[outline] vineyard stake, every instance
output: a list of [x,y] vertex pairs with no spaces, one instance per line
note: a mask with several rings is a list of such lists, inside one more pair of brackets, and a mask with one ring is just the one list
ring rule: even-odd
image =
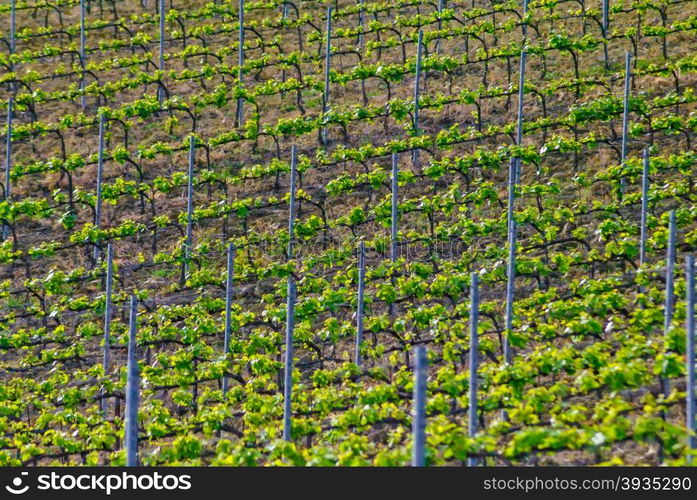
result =
[[292,381],[293,355],[293,347],[294,315],[296,287],[293,276],[289,275],[288,280],[287,303],[286,334],[285,357],[284,380],[284,415],[283,438],[286,442],[291,440],[291,403]]
[[508,334],[512,330],[513,310],[513,304],[515,288],[515,263],[517,232],[517,226],[514,218],[515,194],[515,186],[519,159],[511,157],[509,165],[508,192],[507,223],[508,232],[507,236],[508,246],[507,282],[506,295],[505,323],[506,335],[503,336],[503,353],[505,362],[510,363],[512,358],[512,354],[509,343]]
[[[438,2],[437,11],[439,15],[438,19],[437,28],[439,31],[442,30],[442,19],[441,17],[444,7],[445,0],[439,0]],[[436,39],[435,50],[436,55],[440,55],[440,36]]]
[[80,51],[81,73],[80,85],[81,97],[81,107],[84,112],[86,105],[86,100],[84,92],[85,84],[86,63],[85,58],[86,58],[85,47],[86,43],[85,24],[85,19],[86,15],[85,10],[85,0],[80,0]]
[[[393,151],[392,156],[391,190],[391,221],[390,254],[390,260],[393,265],[397,259],[398,225],[398,160],[397,153]],[[394,320],[395,308],[394,302],[390,302],[388,309],[388,312],[391,319]],[[394,288],[395,285],[395,277],[393,274],[391,278],[391,283]]]
[[[110,329],[112,313],[112,295],[113,273],[113,246],[110,242],[107,246],[106,276],[105,305],[104,322],[103,370],[106,377],[110,369]],[[106,399],[102,398],[102,413],[106,419],[108,407]]]
[[519,85],[518,92],[518,107],[517,111],[518,113],[517,126],[516,145],[522,146],[523,134],[523,121],[524,117],[523,112],[524,95],[525,75],[526,68],[527,52],[523,50],[520,55]]
[[[11,0],[10,27],[10,72],[14,72],[14,62],[11,57],[15,54],[16,48],[16,0]],[[13,93],[16,89],[16,82],[11,82],[10,89]]]
[[296,200],[296,174],[297,152],[296,145],[292,145],[291,148],[290,184],[289,203],[289,210],[288,233],[289,238],[287,246],[287,259],[292,259],[294,255],[294,224],[296,216],[295,210]]
[[[362,53],[365,49],[365,17],[364,0],[359,0],[359,24],[360,28],[359,39],[359,48]],[[365,80],[361,80],[361,89],[365,106],[369,103],[367,98]]]
[[364,51],[365,45],[364,35],[365,27],[365,17],[364,4],[364,0],[360,0],[359,5],[360,5],[359,14],[359,25],[360,29],[359,38],[359,48]]
[[356,365],[361,366],[361,348],[364,326],[363,313],[364,315],[364,297],[365,275],[365,244],[362,240],[359,245],[358,258],[358,281],[357,300],[356,323],[357,330],[355,350],[355,361]]
[[322,127],[321,132],[321,141],[323,145],[327,145],[328,140],[328,136],[326,124],[326,116],[329,110],[330,71],[331,59],[331,34],[332,28],[331,17],[333,9],[332,7],[327,7],[326,33],[326,42],[325,65],[323,101],[323,122],[325,123]]
[[391,235],[390,258],[392,263],[396,262],[397,258],[398,221],[398,160],[397,153],[393,151],[392,156],[391,190]]
[[425,444],[426,410],[427,374],[427,364],[426,347],[417,345],[415,354],[414,369],[413,408],[412,433],[412,456],[411,465],[414,467],[421,467],[425,466]]
[[[293,343],[294,317],[296,287],[292,273],[288,278],[287,301],[286,336],[284,376],[284,416],[283,439],[287,441],[291,441],[291,408]],[[289,238],[287,250],[289,260],[293,257],[293,249],[295,210],[296,182],[295,175],[297,150],[295,144],[291,148],[290,196],[289,197],[289,211],[288,234]]]
[[[165,60],[164,55],[165,27],[165,0],[160,0],[159,3],[159,63],[158,67],[159,71],[163,72],[162,77],[164,79]],[[158,86],[158,100],[161,104],[165,97],[162,85]]]
[[649,178],[649,152],[647,148],[643,152],[642,188],[641,206],[640,239],[640,266],[643,266],[646,262],[646,252],[648,204]]
[[[230,347],[231,323],[231,312],[232,300],[233,282],[234,268],[235,248],[233,243],[229,243],[227,251],[226,293],[225,323],[224,338],[224,344],[223,351],[225,356],[228,355]],[[229,379],[226,374],[223,378],[223,393],[224,395],[228,392]]]
[[13,55],[15,51],[16,47],[16,0],[11,0],[10,5],[11,10],[10,17],[10,54]]
[[516,180],[517,164],[520,160],[519,158],[511,157],[509,161],[508,188],[507,213],[507,222],[509,237],[510,239],[511,223],[513,222],[513,218],[515,203],[515,192]]
[[[506,293],[505,316],[505,333],[502,338],[503,342],[503,353],[504,363],[511,364],[513,357],[513,350],[511,346],[509,337],[512,333],[513,327],[513,308],[515,289],[515,272],[517,237],[517,225],[515,220],[512,220],[509,229],[508,241],[509,249],[507,268],[507,282]],[[503,409],[501,413],[504,422],[508,417],[507,412]]]
[[130,323],[128,345],[127,383],[126,394],[125,438],[126,454],[127,455],[126,466],[133,467],[138,465],[138,424],[137,420],[139,400],[139,373],[136,355],[137,313],[138,302],[136,296],[132,295],[130,301]]
[[[470,312],[470,338],[469,367],[469,398],[468,421],[468,436],[472,438],[477,434],[477,390],[478,382],[477,378],[478,360],[478,332],[479,310],[479,304],[478,273],[471,273],[470,299],[471,303]],[[468,457],[468,466],[476,466],[478,462],[476,457]]]
[[[11,198],[11,179],[12,157],[12,134],[13,124],[14,102],[13,98],[11,96],[8,100],[7,113],[7,126],[6,141],[5,164],[5,175],[4,200],[9,202]],[[2,232],[2,240],[5,240],[9,235],[9,224],[4,222]]]
[[[98,158],[97,169],[97,186],[96,190],[95,215],[94,221],[95,228],[99,229],[101,224],[102,200],[103,167],[104,137],[105,126],[103,113],[100,113],[99,120]],[[96,263],[99,257],[100,251],[99,245],[95,244],[94,253],[94,259]]]
[[602,0],[602,34],[604,39],[603,43],[604,51],[604,55],[605,65],[606,69],[609,69],[609,61],[607,41],[609,28],[609,0]]
[[525,40],[526,36],[527,38],[527,25],[526,18],[525,20],[528,10],[528,0],[523,0],[522,19],[522,34]]
[[504,360],[507,364],[511,363],[513,353],[510,345],[509,336],[512,331],[513,317],[513,307],[515,288],[515,259],[517,239],[517,224],[513,219],[509,234],[509,251],[507,271],[506,306],[506,311],[505,324],[506,334],[504,338],[503,350],[504,354]]
[[[517,123],[516,144],[518,147],[522,147],[523,135],[523,125],[524,113],[523,109],[524,95],[525,75],[526,67],[527,53],[524,49],[520,55],[519,83],[518,94],[518,105],[517,114],[518,112]],[[516,167],[515,184],[520,180],[521,172],[521,166],[522,162],[519,158],[516,163]]]
[[[697,436],[694,435],[697,430],[695,399],[695,264],[694,255],[688,255],[686,259],[686,284],[687,288],[686,315],[686,363],[687,381],[686,390],[687,394],[686,399],[686,426],[690,432],[689,443],[689,448],[693,450],[697,448]],[[688,464],[691,464],[691,457],[688,457]]]
[[[676,213],[674,209],[669,215],[669,232],[666,256],[666,291],[664,311],[664,336],[667,338],[672,322],[674,298],[674,268],[676,253]],[[668,378],[664,378],[663,383],[664,394],[668,396],[670,392],[670,382]]]
[[607,33],[609,26],[609,0],[603,0],[602,3],[602,23],[604,34],[607,38]]
[[[419,29],[417,43],[417,52],[415,73],[414,96],[414,113],[413,132],[415,136],[420,135],[419,130],[419,103],[420,91],[421,69],[422,61],[423,39],[423,31]],[[416,165],[418,161],[418,149],[412,149],[412,162]]]
[[624,87],[623,110],[622,135],[621,154],[621,169],[622,175],[620,179],[620,200],[624,192],[625,182],[623,172],[626,160],[627,151],[628,131],[629,102],[631,69],[631,53],[627,51],[625,55],[625,74]]
[[193,183],[195,154],[195,137],[191,134],[190,139],[188,173],[187,202],[187,222],[184,259],[183,276],[185,280],[189,275],[189,261],[191,256],[192,238],[193,199]]
[[[244,30],[244,0],[239,0],[239,9],[238,18],[239,22],[238,31],[238,83],[241,87],[243,83],[244,48],[245,33]],[[244,100],[242,97],[238,97],[237,102],[237,123],[240,128],[243,124],[244,110]]]

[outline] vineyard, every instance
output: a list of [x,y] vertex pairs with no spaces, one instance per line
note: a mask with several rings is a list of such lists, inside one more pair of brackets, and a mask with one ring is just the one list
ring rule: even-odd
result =
[[689,465],[697,461],[695,354],[695,261],[697,243],[697,0],[200,0],[5,0],[0,7],[0,114],[3,157],[0,250],[0,465],[344,465]]

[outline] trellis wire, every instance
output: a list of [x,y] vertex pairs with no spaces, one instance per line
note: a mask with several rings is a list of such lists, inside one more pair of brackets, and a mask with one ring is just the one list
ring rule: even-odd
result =
[[418,345],[415,349],[414,372],[412,436],[412,456],[411,465],[414,467],[421,467],[425,466],[425,438],[426,416],[427,369],[427,363],[426,348]]
[[[110,330],[112,311],[112,297],[113,275],[113,255],[114,249],[110,242],[107,246],[106,269],[105,298],[104,326],[103,337],[103,370],[106,377],[110,370]],[[102,400],[102,412],[105,418],[107,413],[107,402],[104,397]]]
[[[325,65],[323,101],[323,121],[326,122],[326,115],[329,110],[330,69],[331,61],[331,36],[332,26],[331,19],[333,8],[328,6],[327,10],[326,31],[326,42]],[[321,140],[322,144],[326,145],[328,140],[328,136],[326,124],[322,126],[321,133]]]
[[361,355],[361,348],[364,326],[364,321],[363,317],[364,313],[364,297],[365,275],[365,244],[362,240],[359,244],[358,255],[358,274],[357,297],[356,326],[357,330],[355,350],[355,364],[360,366],[362,362]]
[[[415,136],[419,136],[419,102],[420,92],[421,70],[422,62],[423,40],[423,31],[419,29],[417,43],[417,52],[415,73],[414,96],[414,111],[413,132]],[[418,161],[418,149],[412,149],[412,162],[416,165]]]
[[[4,200],[9,202],[11,198],[11,184],[12,152],[12,134],[13,124],[14,102],[12,97],[8,99],[7,114],[7,127],[6,140],[5,163],[5,175]],[[5,240],[9,234],[9,225],[4,222],[2,230],[2,239]]]
[[[664,336],[667,338],[672,322],[674,298],[674,268],[676,253],[676,213],[674,210],[669,213],[669,231],[666,255],[666,278],[664,316]],[[670,382],[668,378],[663,378],[663,390],[665,395],[668,396],[670,392]]]
[[[238,42],[239,46],[238,51],[238,80],[240,87],[243,83],[244,46],[245,35],[244,28],[244,0],[239,0],[238,27]],[[243,125],[244,109],[244,100],[242,97],[238,97],[237,102],[237,122],[240,127]]]
[[[165,30],[165,0],[159,0],[159,65],[158,67],[159,71],[164,72],[165,66],[164,52]],[[158,88],[158,100],[161,104],[164,99],[164,90],[161,84]],[[164,73],[161,77],[164,78]]]
[[393,151],[392,156],[391,191],[391,234],[390,257],[392,263],[396,262],[397,258],[398,221],[398,160],[397,153]]
[[[478,382],[477,378],[478,362],[478,333],[479,311],[479,277],[477,273],[471,273],[470,300],[470,331],[469,374],[469,397],[468,420],[468,437],[474,437],[477,432],[477,396]],[[467,462],[468,466],[476,466],[478,462],[476,457],[468,457]]]
[[289,275],[288,279],[286,325],[285,359],[284,374],[284,416],[283,439],[287,441],[291,441],[291,404],[292,382],[293,354],[293,347],[294,315],[296,287],[293,276]]
[[630,90],[631,66],[631,54],[628,50],[625,55],[625,73],[624,86],[623,109],[622,135],[621,154],[621,167],[622,175],[620,179],[620,200],[624,192],[625,182],[623,172],[626,160],[628,135],[629,96]]
[[189,274],[189,261],[191,256],[192,238],[192,226],[193,204],[193,181],[194,173],[195,151],[195,138],[192,134],[190,137],[189,153],[188,172],[187,203],[187,221],[183,268],[183,278],[186,279]]
[[[225,356],[228,355],[230,346],[231,324],[232,291],[233,285],[235,249],[235,248],[233,243],[229,243],[227,250],[226,286],[226,302],[225,317],[224,342],[223,351]],[[224,394],[228,393],[229,379],[226,374],[223,378],[222,389]]]
[[296,175],[297,153],[296,145],[292,145],[291,148],[290,184],[289,203],[288,239],[287,250],[287,258],[292,260],[294,253],[294,225],[296,214],[295,215],[296,187]]
[[86,15],[85,10],[85,0],[80,0],[80,52],[81,74],[79,87],[81,92],[81,107],[83,111],[86,106],[86,98],[84,92],[85,84],[86,62],[85,58],[86,58],[85,48],[86,44],[85,25],[85,19]]
[[136,296],[132,295],[130,301],[130,320],[128,346],[127,380],[126,395],[125,433],[124,438],[126,450],[126,465],[132,467],[138,465],[138,425],[137,420],[139,400],[139,373],[136,355],[137,313],[138,302]]
[[[105,125],[103,113],[100,113],[99,120],[98,158],[97,167],[97,180],[95,209],[94,222],[95,227],[99,228],[101,224],[102,200],[103,167],[104,139]],[[94,253],[94,259],[97,263],[100,253],[100,249],[99,245],[95,244]]]
[[[697,449],[697,437],[695,433],[697,430],[695,399],[695,275],[695,266],[694,255],[688,255],[686,259],[686,348],[686,369],[687,375],[686,394],[686,426],[690,434],[689,439],[689,448],[692,450]],[[691,463],[692,457],[688,455],[688,463]]]
[[647,148],[643,152],[642,186],[640,233],[640,257],[639,255],[640,266],[643,266],[646,262],[646,252],[648,204],[649,176],[649,152]]

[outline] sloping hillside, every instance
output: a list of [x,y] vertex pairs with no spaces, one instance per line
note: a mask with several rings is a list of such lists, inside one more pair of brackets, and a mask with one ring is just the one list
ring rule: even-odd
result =
[[[126,410],[138,411],[137,460],[144,465],[183,464],[408,465],[412,458],[415,348],[425,347],[428,359],[425,411],[425,462],[433,465],[686,464],[691,451],[689,415],[686,257],[697,250],[697,95],[697,0],[610,1],[605,17],[601,0],[469,1],[246,1],[240,33],[240,0],[208,2],[188,0],[94,1],[82,0],[7,0],[1,7],[0,97],[3,117],[11,117],[3,196],[0,207],[0,465],[126,464]],[[129,330],[140,369],[126,405]]]

